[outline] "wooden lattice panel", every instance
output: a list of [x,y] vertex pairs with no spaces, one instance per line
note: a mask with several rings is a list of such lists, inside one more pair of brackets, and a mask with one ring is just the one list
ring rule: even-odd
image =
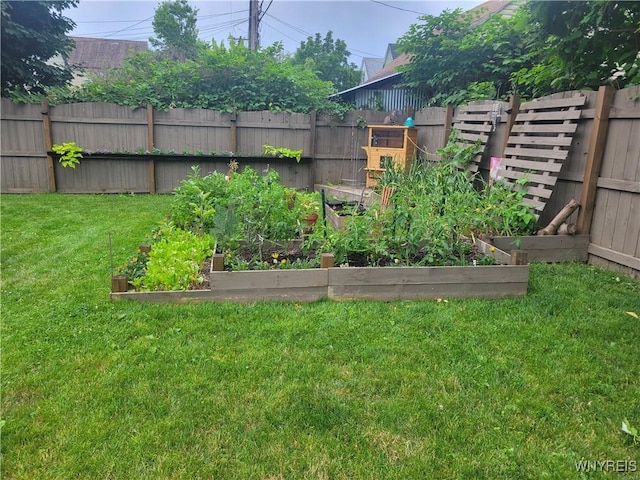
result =
[[[497,174],[505,182],[513,188],[526,188],[527,192],[523,200],[524,204],[530,206],[538,218],[539,217],[552,193],[562,166],[568,155],[581,113],[581,108],[585,103],[587,97],[581,95],[568,98],[534,101],[522,104],[511,131]],[[517,180],[524,179],[528,180],[524,186],[516,185]]]
[[483,156],[484,150],[489,140],[490,134],[494,131],[501,112],[501,103],[484,103],[482,104],[474,104],[458,107],[453,120],[453,127],[456,132],[457,144],[464,148],[474,145],[478,141],[480,141],[480,150],[476,156],[470,161],[466,168],[473,173],[477,172]]

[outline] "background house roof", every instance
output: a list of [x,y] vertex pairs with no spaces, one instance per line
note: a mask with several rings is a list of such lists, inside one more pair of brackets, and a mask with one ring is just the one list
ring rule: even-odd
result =
[[148,49],[147,41],[139,41],[95,38],[77,37],[71,37],[76,43],[75,47],[69,56],[67,63],[72,66],[80,66],[87,72],[100,73],[104,73],[110,69],[120,67],[125,57],[133,52],[144,51]]
[[370,77],[377,73],[383,66],[384,62],[384,58],[364,57],[361,68],[362,75],[361,76],[361,83],[368,81]]

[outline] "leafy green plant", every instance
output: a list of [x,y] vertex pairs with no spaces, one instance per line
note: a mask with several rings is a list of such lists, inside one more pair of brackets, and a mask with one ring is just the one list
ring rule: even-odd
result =
[[150,290],[185,290],[196,286],[205,280],[199,273],[201,266],[206,257],[212,254],[213,237],[207,234],[199,236],[187,231],[169,225],[161,239],[155,243],[149,253],[146,271],[144,275],[135,279],[132,283],[137,289]]
[[83,158],[82,151],[84,150],[74,142],[67,142],[60,144],[55,144],[51,147],[53,152],[59,155],[59,162],[63,167],[68,168],[66,167],[75,168],[80,163],[80,159]]
[[273,156],[281,158],[288,158],[295,159],[299,163],[304,149],[297,150],[293,150],[288,148],[282,147],[275,147],[267,144],[263,145],[264,149],[264,154],[269,156]]
[[133,285],[138,283],[138,279],[141,279],[145,274],[149,256],[148,253],[141,251],[139,247],[137,253],[131,256],[124,265],[118,267],[118,272],[127,277],[127,281]]
[[640,443],[640,430],[637,428],[631,425],[629,421],[625,418],[622,422],[621,430],[628,435],[630,435],[633,440],[634,444],[639,443]]

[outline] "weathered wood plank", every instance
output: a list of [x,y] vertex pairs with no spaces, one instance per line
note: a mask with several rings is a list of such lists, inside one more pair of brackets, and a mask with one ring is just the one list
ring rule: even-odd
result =
[[429,284],[484,283],[504,283],[525,281],[528,273],[521,270],[509,270],[514,266],[507,265],[503,266],[450,267],[358,267],[329,269],[329,285],[333,286],[344,285],[377,285],[416,284],[425,285]]
[[590,243],[588,248],[588,252],[590,255],[594,255],[627,267],[640,271],[640,258],[618,252],[614,250]]
[[470,141],[472,143],[476,143],[474,142],[479,141],[485,145],[488,140],[488,135],[487,135],[468,133],[464,131],[460,131],[457,135],[457,139],[462,139]]
[[169,291],[147,292],[128,292],[110,293],[111,300],[120,301],[130,300],[149,303],[178,303],[211,301],[211,290],[190,290],[188,291]]
[[469,122],[485,122],[490,121],[489,112],[478,114],[465,114],[454,117],[454,124],[461,122],[465,122],[465,124]]
[[511,259],[510,254],[503,250],[489,243],[477,238],[476,237],[474,242],[480,252],[484,255],[491,257],[495,259],[496,263],[505,265],[509,265]]
[[535,183],[552,186],[555,185],[556,177],[542,175],[528,172],[522,172],[510,169],[499,168],[498,175],[504,178],[511,179],[526,179],[530,183]]
[[278,288],[253,288],[226,290],[227,289],[209,291],[209,300],[230,302],[247,303],[251,303],[259,301],[281,301],[312,302],[327,298],[328,294],[326,285],[318,287]]
[[526,136],[523,135],[519,136],[515,136],[509,137],[509,144],[532,146],[560,146],[569,147],[572,142],[572,137]]
[[327,285],[327,269],[311,269],[297,270],[294,269],[290,270],[275,270],[253,271],[223,272],[212,272],[210,275],[211,290],[222,290],[227,291],[236,289],[240,290],[253,289],[265,289],[279,287],[279,288],[294,289],[304,287],[321,287]]
[[557,133],[557,134],[564,133],[575,133],[577,127],[573,124],[516,124],[511,128],[511,133],[520,134],[534,134]]
[[521,111],[526,110],[532,110],[551,109],[564,108],[574,106],[581,106],[585,104],[587,97],[581,95],[566,98],[537,100],[532,101],[521,104],[520,109]]
[[568,155],[568,150],[537,149],[531,148],[523,148],[510,146],[505,149],[504,156],[506,157],[510,156],[523,157],[527,157],[543,159],[552,159],[562,161],[566,159]]
[[532,198],[525,197],[522,201],[523,205],[531,207],[536,211],[541,213],[544,209],[546,205],[546,203]]
[[[581,112],[579,110],[573,111],[538,112],[532,113],[523,113],[521,108],[521,111],[518,115],[518,122],[528,122],[543,121],[547,122],[552,121],[576,120],[580,119]],[[577,128],[577,124],[573,131]]]
[[587,251],[589,243],[589,235],[577,235],[573,236],[563,235],[554,235],[552,236],[533,236],[511,237],[493,237],[492,242],[496,247],[506,251],[513,249],[517,249],[526,251],[529,257],[529,262],[554,262],[573,261],[582,262],[586,261],[588,256]]
[[592,132],[590,139],[582,193],[580,201],[581,205],[577,220],[578,231],[582,233],[589,233],[595,206],[597,183],[601,168],[609,120],[608,119],[613,98],[614,90],[612,86],[606,86],[599,88],[596,109],[596,113],[593,121]]
[[535,170],[539,171],[543,166],[544,171],[553,172],[557,173],[561,171],[562,167],[562,163],[550,162],[543,162],[532,160],[527,160],[516,158],[505,158],[501,161],[501,165],[504,164],[505,166],[522,169],[529,170]]
[[456,124],[455,128],[460,131],[489,133],[493,131],[493,126],[489,123],[478,124],[464,123],[465,124],[459,123],[461,124]]
[[[334,285],[329,287],[328,293],[329,299],[338,300],[363,299],[382,301],[407,300],[446,298],[470,298],[474,297],[491,298],[497,298],[526,295],[528,286],[527,281],[515,281],[507,283],[468,283],[463,281],[458,283],[444,284],[411,284],[387,285]],[[528,266],[516,266],[526,271],[528,277]]]

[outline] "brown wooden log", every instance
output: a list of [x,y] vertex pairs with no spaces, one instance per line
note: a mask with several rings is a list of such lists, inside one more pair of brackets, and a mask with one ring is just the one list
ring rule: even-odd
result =
[[558,229],[557,234],[560,235],[575,235],[577,231],[577,225],[574,223],[566,224],[568,223],[563,223]]
[[546,227],[538,231],[537,234],[538,236],[551,235],[555,235],[559,228],[561,224],[565,222],[571,215],[581,204],[573,198],[553,219]]

